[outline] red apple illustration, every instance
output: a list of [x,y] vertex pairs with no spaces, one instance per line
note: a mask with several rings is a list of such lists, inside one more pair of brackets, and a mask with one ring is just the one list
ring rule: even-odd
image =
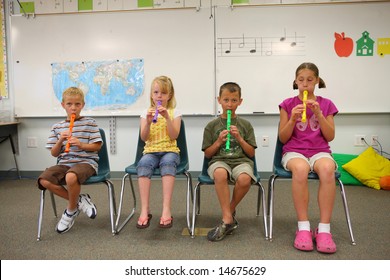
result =
[[353,50],[353,40],[350,38],[345,36],[344,32],[340,33],[342,34],[336,33],[335,34],[335,38],[334,47],[336,54],[340,57],[346,57],[350,56]]

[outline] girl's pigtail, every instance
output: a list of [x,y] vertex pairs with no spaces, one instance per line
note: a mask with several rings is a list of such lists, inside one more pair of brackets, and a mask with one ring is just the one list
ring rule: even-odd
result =
[[294,90],[298,89],[298,85],[296,83],[294,79],[293,84],[293,88]]
[[326,84],[325,83],[322,79],[323,78],[319,78],[319,88],[326,88]]

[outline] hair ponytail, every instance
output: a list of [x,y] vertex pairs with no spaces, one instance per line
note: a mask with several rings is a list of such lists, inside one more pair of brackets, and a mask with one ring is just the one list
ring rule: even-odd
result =
[[293,82],[293,88],[294,90],[298,89],[298,86],[295,80]]
[[326,85],[322,78],[319,78],[319,88],[326,88]]

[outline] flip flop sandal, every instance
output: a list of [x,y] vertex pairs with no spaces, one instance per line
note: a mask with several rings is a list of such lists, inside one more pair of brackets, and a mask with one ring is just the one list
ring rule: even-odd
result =
[[[144,219],[139,218],[137,223],[136,226],[139,229],[144,229],[148,227],[149,227],[150,223],[150,221],[152,218],[152,214],[148,214],[148,217]],[[147,222],[146,223],[146,224],[143,223]]]
[[[173,225],[173,218],[171,215],[171,218],[165,219],[164,220],[161,216],[159,226],[161,228],[171,228]],[[165,223],[170,222],[167,224]]]

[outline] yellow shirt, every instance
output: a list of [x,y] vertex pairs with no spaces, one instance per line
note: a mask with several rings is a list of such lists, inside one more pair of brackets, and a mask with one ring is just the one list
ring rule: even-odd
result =
[[[177,145],[176,140],[171,140],[168,134],[167,127],[166,119],[159,116],[157,122],[151,124],[149,137],[145,144],[144,150],[144,154],[148,153],[159,152],[170,152],[179,153],[180,151]],[[173,109],[168,109],[168,113],[171,120],[173,119]]]

